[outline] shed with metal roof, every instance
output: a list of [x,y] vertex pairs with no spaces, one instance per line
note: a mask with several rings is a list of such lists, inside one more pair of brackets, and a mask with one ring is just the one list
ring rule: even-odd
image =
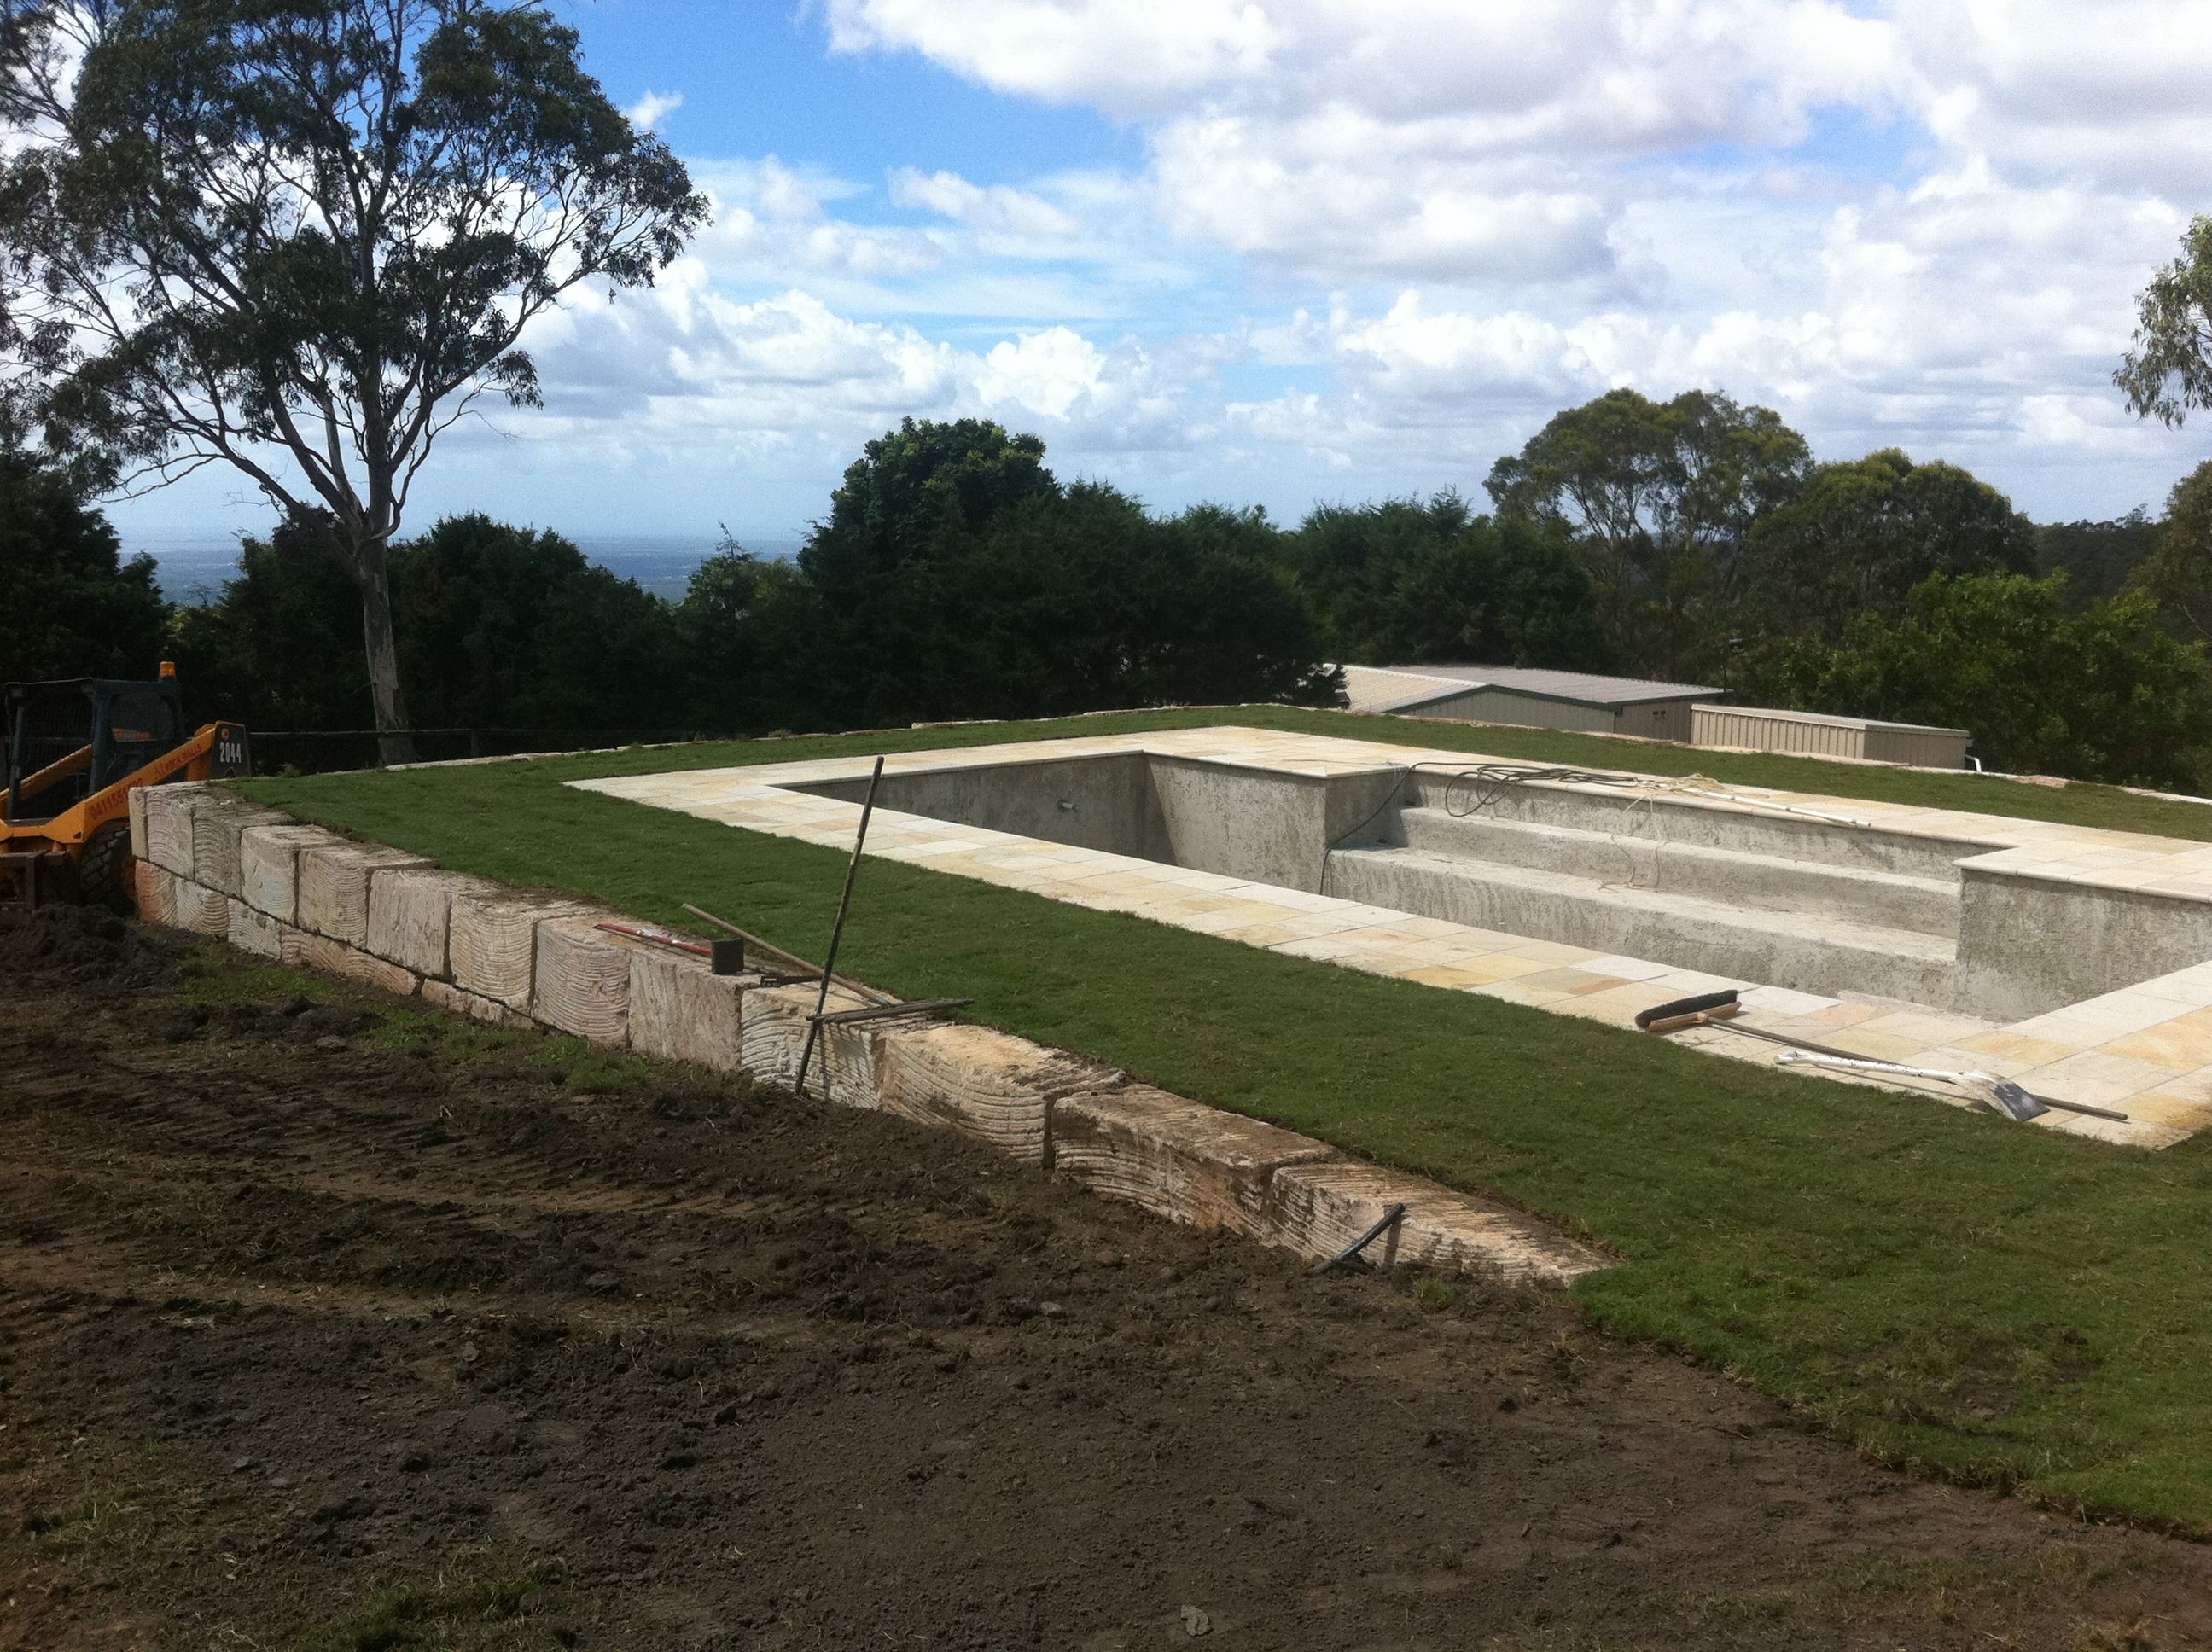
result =
[[1693,709],[1693,737],[1697,745],[1750,750],[1796,753],[1928,768],[1963,768],[1968,766],[1968,730],[1778,709],[1700,704]]
[[1717,698],[1722,691],[1702,686],[1528,667],[1426,665],[1385,667],[1344,666],[1348,702],[1353,709],[1519,726],[1622,734],[1687,743],[1692,736],[1692,705]]

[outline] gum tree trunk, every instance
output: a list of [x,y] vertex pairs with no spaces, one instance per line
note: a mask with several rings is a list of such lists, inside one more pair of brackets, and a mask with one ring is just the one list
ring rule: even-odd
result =
[[416,761],[401,683],[392,617],[386,550],[383,539],[356,546],[354,562],[362,595],[365,653],[371,689],[380,763],[386,765]]

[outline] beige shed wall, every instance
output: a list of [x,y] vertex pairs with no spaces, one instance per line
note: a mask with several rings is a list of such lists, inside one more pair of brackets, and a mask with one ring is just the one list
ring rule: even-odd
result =
[[1701,705],[1695,707],[1692,738],[1695,744],[1864,760],[1926,767],[1964,768],[1969,737],[1965,732],[1933,727],[1884,727],[1854,720],[1781,715],[1759,708]]
[[1700,705],[1695,708],[1692,736],[1695,744],[1852,758],[1864,758],[1866,731],[1863,726],[1770,717],[1756,710]]
[[1686,700],[1654,701],[1615,708],[1613,732],[1620,734],[1688,744],[1693,733],[1693,702]]
[[1966,754],[1970,737],[1966,732],[1934,728],[1921,730],[1869,728],[1866,732],[1866,756],[1878,761],[1933,768],[1961,768],[1967,767]]

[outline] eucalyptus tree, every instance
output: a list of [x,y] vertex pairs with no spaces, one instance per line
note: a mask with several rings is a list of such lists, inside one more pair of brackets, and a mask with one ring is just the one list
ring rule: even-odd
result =
[[1753,523],[1800,489],[1812,465],[1807,443],[1771,410],[1741,404],[1724,394],[1692,390],[1662,404],[1622,387],[1554,416],[1517,454],[1497,460],[1485,483],[1502,517],[1561,526],[1571,533],[1588,557],[1605,614],[1634,664],[1649,670],[1679,671],[1693,665],[1741,589],[1745,549]]
[[531,322],[582,282],[615,290],[649,283],[705,218],[706,203],[662,141],[634,127],[583,68],[577,35],[538,6],[469,0],[0,0],[12,152],[0,173],[0,242],[21,353],[33,370],[42,427],[110,447],[136,462],[125,484],[153,487],[212,464],[235,467],[290,518],[325,521],[360,591],[368,680],[386,761],[411,755],[386,575],[388,552],[434,444],[487,394],[522,407],[541,404],[539,377],[523,339]]
[[1893,621],[1904,611],[1913,592],[1932,575],[2022,575],[2035,568],[2035,529],[2003,494],[1960,467],[1940,460],[1915,464],[1903,451],[1890,447],[1855,460],[1815,465],[1797,496],[1765,513],[1754,523],[1747,544],[1745,592],[1735,616],[1754,636],[1817,635],[1833,640],[1861,613]]
[[2184,233],[2179,255],[2156,273],[2138,298],[2138,324],[2134,345],[2115,374],[2115,381],[2137,416],[2155,416],[2168,426],[2179,427],[2191,410],[2212,410],[2212,216],[2199,215]]

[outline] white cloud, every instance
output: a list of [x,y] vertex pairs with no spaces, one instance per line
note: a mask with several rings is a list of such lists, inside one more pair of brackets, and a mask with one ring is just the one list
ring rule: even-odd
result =
[[[499,422],[586,465],[653,465],[737,479],[780,465],[818,501],[860,443],[901,417],[987,414],[1047,437],[1057,468],[1147,487],[1153,503],[1259,497],[1294,517],[1315,497],[1478,484],[1553,412],[1620,384],[1662,398],[1700,386],[1775,407],[1831,458],[1893,443],[1971,465],[2046,516],[2105,513],[2159,497],[2204,442],[2132,421],[2109,382],[2133,324],[2133,296],[2212,193],[2212,35],[2195,0],[821,0],[835,51],[913,53],[1008,95],[1089,107],[1135,134],[1135,162],[1041,176],[973,178],[921,161],[858,179],[799,157],[691,158],[714,221],[652,293],[580,299],[532,331],[550,405]],[[649,93],[631,118],[662,123],[681,99]]]
[[1130,337],[1103,344],[1065,325],[1019,331],[980,349],[963,349],[906,325],[845,315],[816,295],[797,287],[745,302],[719,292],[702,261],[688,258],[673,265],[656,288],[611,302],[594,295],[539,319],[525,342],[538,359],[548,404],[544,412],[500,416],[501,430],[529,430],[541,441],[588,443],[594,463],[617,463],[646,452],[714,451],[728,442],[774,444],[800,437],[849,451],[903,416],[947,417],[984,413],[1081,452],[1121,453],[1188,449],[1205,430],[1206,392],[1220,363],[1240,351],[1236,341],[1195,337],[1158,349]]
[[995,344],[986,355],[975,383],[986,405],[995,410],[1010,402],[1025,410],[1060,417],[1097,385],[1106,358],[1096,346],[1068,327],[1056,326]]
[[830,0],[826,11],[834,49],[848,52],[884,48],[912,50],[993,87],[1060,102],[1104,100],[1116,106],[1153,109],[1219,79],[1254,75],[1267,69],[1278,33],[1265,7],[1243,0],[1072,0],[1063,4],[1035,3],[1033,0]]
[[1838,101],[1887,111],[1909,86],[1889,27],[1827,0],[1278,0],[1260,5],[1091,0],[839,0],[830,8],[833,41],[846,49],[903,47],[1000,90],[1085,103],[1146,124],[1163,217],[1175,229],[1323,279],[1376,273],[1514,281],[1606,276],[1613,264],[1606,238],[1624,193],[1607,171],[1621,160],[1706,143],[1787,144],[1805,136],[1814,111]]
[[667,117],[683,106],[684,100],[682,93],[663,94],[647,91],[624,112],[633,126],[643,131],[656,131]]
[[1522,166],[1472,168],[1421,153],[1391,155],[1393,132],[1340,112],[1304,121],[1268,125],[1238,117],[1176,122],[1158,137],[1156,173],[1164,217],[1173,228],[1302,270],[1328,274],[1433,275],[1455,279],[1547,279],[1605,270],[1612,260],[1606,237],[1610,210],[1601,199]]
[[720,276],[778,281],[801,275],[872,282],[912,276],[938,267],[946,257],[947,246],[926,232],[895,226],[859,224],[833,216],[830,206],[860,191],[860,186],[818,170],[793,167],[772,155],[759,161],[694,162],[693,179],[710,198],[711,222],[692,244],[691,255],[705,261]]
[[980,186],[948,170],[926,173],[915,167],[903,167],[890,173],[890,191],[893,204],[930,211],[953,221],[982,228],[1036,237],[1065,237],[1075,234],[1079,227],[1075,218],[1041,197],[1003,185]]
[[1602,392],[1609,384],[1588,352],[1566,330],[1524,312],[1483,315],[1430,310],[1419,292],[1408,291],[1383,315],[1358,322],[1341,311],[1333,319],[1334,345],[1370,397],[1450,410],[1500,402],[1560,405]]
[[[2171,251],[2187,212],[2212,203],[2212,33],[2193,0],[830,0],[827,16],[837,49],[911,52],[1001,93],[1088,106],[1140,131],[1157,223],[1193,256],[1225,255],[1300,312],[1245,329],[1255,359],[1311,367],[1316,384],[1216,405],[1214,424],[1357,470],[1398,462],[1462,464],[1483,444],[1513,446],[1553,410],[1616,383],[1666,396],[1700,384],[1775,405],[1833,454],[1894,440],[1994,468],[2033,494],[2082,454],[2134,452],[2136,468],[2172,465],[2184,447],[2128,420],[2109,382],[2132,328],[2134,293]],[[1066,401],[1077,419],[1097,391]]]
[[2212,107],[2203,94],[2212,79],[2212,21],[2196,0],[2101,0],[2093,8],[2057,0],[1901,0],[1893,9],[1895,28],[1918,83],[1917,100],[1936,137],[1959,155],[1984,157],[2004,172],[2026,179],[2070,180],[2202,199],[2212,191]]

